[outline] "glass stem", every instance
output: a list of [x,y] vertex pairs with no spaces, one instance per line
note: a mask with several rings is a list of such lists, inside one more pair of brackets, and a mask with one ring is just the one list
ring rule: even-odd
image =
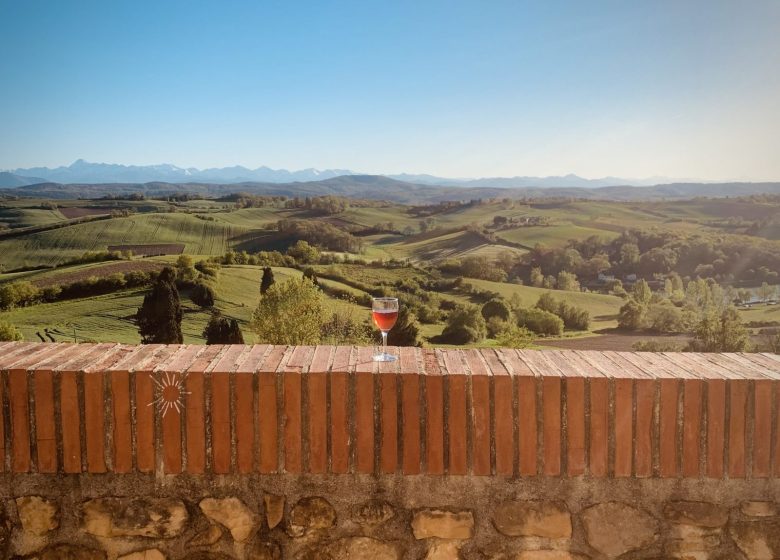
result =
[[383,351],[383,355],[387,355],[387,338],[388,334],[386,331],[382,331],[383,348],[382,353]]

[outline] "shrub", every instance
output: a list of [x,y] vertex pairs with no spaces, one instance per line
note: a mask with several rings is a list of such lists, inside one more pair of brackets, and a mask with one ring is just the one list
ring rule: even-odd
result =
[[22,333],[13,325],[5,321],[0,321],[0,341],[22,341],[23,339]]
[[200,307],[213,307],[215,302],[215,293],[212,287],[204,282],[196,282],[191,290],[190,295],[191,300]]
[[553,313],[534,308],[519,308],[515,313],[518,326],[527,328],[536,334],[557,336],[563,333],[564,323],[562,319]]
[[16,307],[22,307],[34,304],[39,298],[41,294],[39,288],[27,281],[16,281],[0,285],[0,309],[7,310]]
[[461,345],[478,342],[485,338],[486,334],[486,325],[479,308],[472,305],[460,306],[450,312],[446,325],[441,335],[440,340],[445,343]]
[[534,335],[529,329],[508,323],[507,323],[504,329],[498,334],[497,339],[498,344],[503,347],[516,348],[525,348],[531,345],[534,340]]
[[502,299],[492,299],[483,305],[481,311],[482,316],[486,321],[493,317],[497,317],[504,321],[508,321],[511,315],[511,310],[508,304]]
[[252,318],[252,327],[258,337],[258,342],[274,344],[317,344],[321,338],[321,328],[324,321],[324,309],[321,292],[307,279],[301,278],[273,284],[261,298]]
[[639,303],[633,299],[630,299],[620,308],[618,318],[618,327],[629,330],[637,330],[643,327],[646,310],[646,306]]
[[419,327],[415,315],[411,312],[407,306],[401,306],[396,324],[391,330],[388,335],[388,344],[392,346],[420,346],[419,333]]
[[549,291],[540,297],[536,304],[536,308],[556,315],[562,319],[566,329],[579,330],[587,330],[590,325],[590,314],[586,309],[576,306],[565,301],[557,300]]

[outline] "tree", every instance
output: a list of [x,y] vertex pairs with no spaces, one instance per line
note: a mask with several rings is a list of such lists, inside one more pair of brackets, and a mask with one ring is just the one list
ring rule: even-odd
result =
[[197,276],[197,270],[195,269],[193,259],[188,255],[182,255],[177,258],[176,266],[177,280],[186,283],[193,282]]
[[143,344],[159,343],[164,344],[183,344],[183,337],[181,329],[182,312],[178,290],[175,285],[176,273],[171,267],[165,267],[160,273],[150,293],[145,296],[143,302],[136,315],[136,321]]
[[520,327],[511,323],[507,323],[505,328],[498,333],[497,340],[498,344],[503,347],[514,348],[525,348],[531,345],[535,338],[533,333],[528,329],[524,327]]
[[643,279],[641,279],[635,283],[632,289],[632,296],[638,304],[645,305],[649,304],[652,298],[652,291],[648,283]]
[[696,326],[694,330],[694,339],[689,342],[689,350],[703,352],[743,352],[749,348],[749,333],[742,323],[738,311],[731,305],[719,314],[713,311],[706,314]]
[[315,286],[319,286],[318,278],[315,269],[311,267],[306,267],[303,272],[303,277],[311,281]]
[[271,267],[264,267],[262,276],[260,289],[261,295],[266,293],[270,287],[274,284],[275,281],[273,271]]
[[208,345],[215,344],[244,344],[244,338],[236,319],[230,319],[223,317],[218,310],[212,314],[208,323],[203,332],[203,335]]
[[760,299],[764,302],[768,301],[772,299],[775,293],[775,286],[770,286],[767,282],[763,282],[759,288],[758,287],[757,293]]
[[298,263],[315,263],[319,261],[320,253],[318,249],[312,246],[305,240],[298,240],[295,244],[288,248],[287,254],[295,259]]
[[632,330],[639,330],[643,325],[647,306],[640,304],[634,299],[630,299],[619,309],[618,322],[618,326],[623,329]]
[[324,308],[321,291],[308,279],[301,278],[273,284],[261,298],[252,318],[252,328],[261,343],[298,345],[303,344],[318,344],[321,338],[321,328],[324,322]]
[[420,346],[419,333],[419,327],[415,315],[411,312],[407,306],[401,306],[396,323],[388,334],[388,345],[395,346]]
[[22,341],[23,337],[22,333],[13,325],[5,321],[0,321],[0,341]]
[[558,273],[557,280],[557,287],[559,290],[572,291],[580,291],[580,285],[577,279],[576,274],[568,272],[562,270]]
[[441,340],[446,343],[461,345],[480,341],[486,337],[486,324],[479,307],[472,305],[464,305],[457,307],[450,312],[446,325],[441,336]]
[[530,275],[530,282],[532,286],[539,287],[543,286],[544,280],[544,276],[540,267],[532,267]]
[[511,310],[508,304],[502,299],[491,299],[482,306],[481,311],[482,316],[486,321],[493,317],[497,317],[504,321],[508,321],[511,315]]

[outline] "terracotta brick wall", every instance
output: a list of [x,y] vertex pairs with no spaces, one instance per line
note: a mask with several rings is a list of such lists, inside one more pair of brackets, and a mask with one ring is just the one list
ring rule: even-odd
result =
[[556,351],[394,349],[400,356],[399,362],[378,365],[371,361],[372,348],[338,347],[233,346],[0,343],[0,388],[3,410],[0,425],[0,470],[17,473],[262,473],[359,473],[372,474],[649,478],[776,478],[780,473],[780,356],[765,354],[684,354]]

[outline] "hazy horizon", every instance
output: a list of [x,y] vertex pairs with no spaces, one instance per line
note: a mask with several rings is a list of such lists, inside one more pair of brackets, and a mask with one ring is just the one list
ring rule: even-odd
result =
[[77,159],[128,165],[172,164],[182,168],[267,167],[274,169],[345,169],[368,174],[426,174],[450,178],[578,175],[587,179],[657,177],[711,181],[779,181],[780,162],[775,149],[780,112],[780,3],[762,0],[739,6],[728,1],[642,4],[617,2],[536,4],[506,0],[488,4],[471,1],[416,3],[343,2],[338,4],[248,2],[202,5],[181,1],[158,3],[146,1],[130,3],[5,2],[0,9],[0,67],[5,83],[0,95],[0,169],[67,166]]

